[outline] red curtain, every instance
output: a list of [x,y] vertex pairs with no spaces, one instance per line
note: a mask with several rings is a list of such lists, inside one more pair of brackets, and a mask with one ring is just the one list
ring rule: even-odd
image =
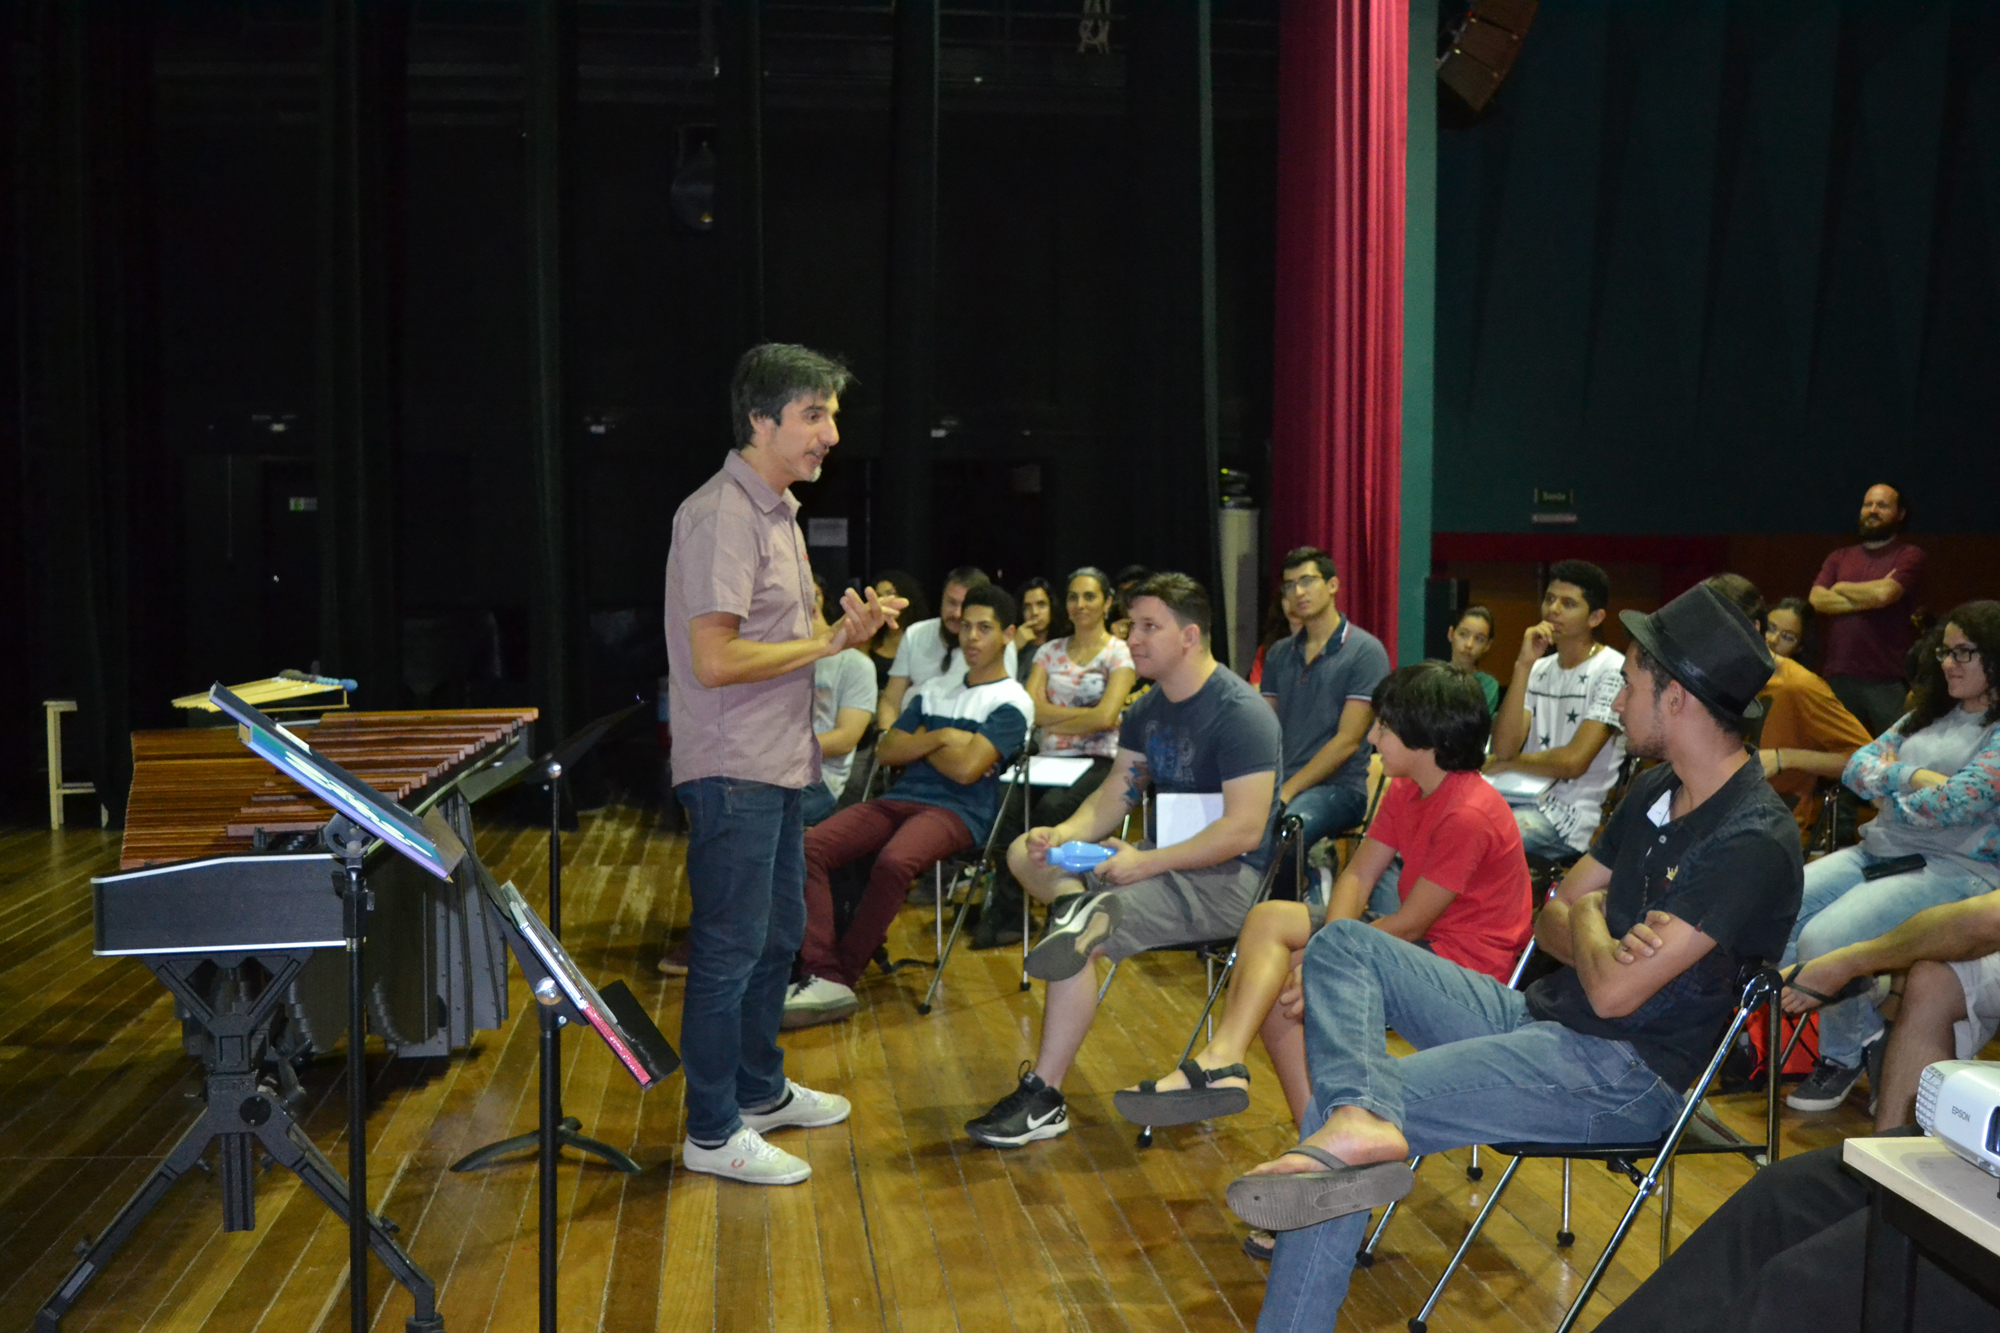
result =
[[1339,568],[1341,610],[1384,641],[1394,659],[1397,639],[1405,197],[1409,23],[1407,0],[1283,0],[1280,19],[1272,524],[1277,556],[1300,544],[1326,548]]

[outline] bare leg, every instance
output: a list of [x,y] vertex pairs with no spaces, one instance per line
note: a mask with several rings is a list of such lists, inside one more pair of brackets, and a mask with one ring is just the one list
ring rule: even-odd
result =
[[[1221,1021],[1212,1040],[1192,1057],[1204,1070],[1240,1063],[1267,1020],[1296,960],[1294,955],[1305,947],[1310,935],[1310,915],[1304,904],[1274,900],[1256,906],[1245,921]],[[1187,1088],[1187,1077],[1177,1068],[1155,1082],[1159,1091]],[[1297,1033],[1299,1077],[1304,1078],[1302,1025],[1292,1024]],[[1226,1078],[1214,1081],[1217,1087],[1247,1087],[1246,1079]],[[1295,1118],[1303,1111],[1303,1097],[1295,1108]],[[1288,1101],[1292,1091],[1287,1081]]]
[[[1034,1071],[1051,1087],[1059,1089],[1093,1021],[1097,1006],[1097,978],[1095,965],[1087,965],[1067,980],[1047,983],[1043,1029]],[[1102,953],[1094,951],[1091,958],[1092,964]]]
[[1880,1133],[1912,1122],[1917,1085],[1923,1068],[1934,1062],[1954,1058],[1953,1023],[1967,1017],[1966,997],[1956,973],[1946,964],[1922,960],[1910,968],[1900,1015],[1890,1034],[1884,1057],[1882,1086],[1878,1091],[1875,1129]]
[[1262,1039],[1280,1082],[1295,1125],[1302,1122],[1311,1093],[1305,1050],[1303,1020],[1289,1017],[1274,1005],[1260,1030]]
[[[1324,1150],[1352,1166],[1404,1160],[1408,1155],[1408,1141],[1394,1124],[1358,1106],[1336,1107],[1322,1127],[1303,1141]],[[1286,1155],[1253,1168],[1247,1174],[1277,1174],[1325,1170],[1324,1166],[1315,1160],[1295,1155]]]
[[1085,891],[1086,887],[1081,878],[1053,866],[1035,866],[1027,853],[1027,836],[1025,832],[1011,843],[1007,852],[1007,863],[1016,880],[1036,902],[1046,905],[1057,898]]

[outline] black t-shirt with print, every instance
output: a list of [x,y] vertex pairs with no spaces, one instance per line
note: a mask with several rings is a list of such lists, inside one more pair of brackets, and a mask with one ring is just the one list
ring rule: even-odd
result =
[[1709,1056],[1738,998],[1737,973],[1744,960],[1777,960],[1786,945],[1802,896],[1802,862],[1795,821],[1753,761],[1742,766],[1713,796],[1679,819],[1668,819],[1671,797],[1681,784],[1670,765],[1661,765],[1639,775],[1589,853],[1611,869],[1604,914],[1611,937],[1620,938],[1653,909],[1665,910],[1716,941],[1716,947],[1670,981],[1631,1014],[1609,1019],[1596,1015],[1573,967],[1536,982],[1526,994],[1531,1015],[1585,1034],[1626,1041],[1670,1086],[1685,1087]]

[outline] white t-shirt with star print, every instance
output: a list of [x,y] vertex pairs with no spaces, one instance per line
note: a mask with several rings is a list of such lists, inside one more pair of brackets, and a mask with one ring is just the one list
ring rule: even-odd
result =
[[1625,754],[1625,738],[1612,705],[1623,685],[1623,655],[1601,644],[1576,668],[1563,670],[1556,652],[1539,659],[1530,670],[1526,699],[1531,725],[1522,753],[1527,754],[1568,745],[1583,721],[1598,721],[1610,728],[1611,734],[1583,775],[1575,779],[1557,782],[1537,797],[1536,805],[1573,848],[1585,850],[1600,820],[1604,800],[1615,782]]

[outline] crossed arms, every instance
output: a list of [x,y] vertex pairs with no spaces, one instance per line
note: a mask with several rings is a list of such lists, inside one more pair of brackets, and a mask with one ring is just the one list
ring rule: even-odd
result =
[[1574,968],[1594,1012],[1602,1019],[1629,1016],[1669,982],[1714,948],[1716,941],[1673,915],[1656,909],[1621,938],[1611,937],[1604,916],[1604,906],[1611,870],[1586,853],[1566,875],[1556,895],[1544,907],[1535,922],[1536,946]]

